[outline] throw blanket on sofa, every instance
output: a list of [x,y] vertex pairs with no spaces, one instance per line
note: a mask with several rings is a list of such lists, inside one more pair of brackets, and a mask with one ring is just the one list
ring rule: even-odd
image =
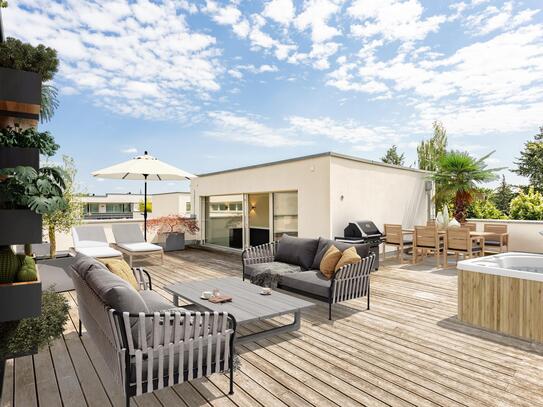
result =
[[264,264],[252,265],[253,270],[250,276],[250,283],[264,287],[269,287],[273,289],[277,288],[280,279],[283,274],[299,272],[300,268],[296,266],[285,265],[284,263],[266,263]]

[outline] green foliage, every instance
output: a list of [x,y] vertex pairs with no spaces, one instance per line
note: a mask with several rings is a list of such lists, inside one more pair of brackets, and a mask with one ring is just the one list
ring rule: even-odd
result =
[[497,177],[496,172],[502,169],[488,169],[485,161],[493,152],[478,159],[471,156],[466,152],[452,151],[446,153],[439,159],[436,172],[430,177],[436,182],[436,199],[440,198],[446,200],[454,196],[454,216],[461,224],[465,221],[468,206],[479,193],[479,184],[495,180]]
[[63,295],[50,290],[42,292],[42,311],[40,316],[16,321],[5,322],[0,324],[0,359],[15,355],[29,353],[44,346],[49,345],[56,339],[62,336],[64,326],[68,319],[69,305],[67,300]]
[[521,191],[518,196],[512,199],[510,206],[510,215],[512,219],[527,220],[543,220],[543,195],[532,187],[531,186],[527,192]]
[[15,69],[33,72],[40,74],[43,82],[51,80],[58,69],[59,62],[56,50],[45,46],[41,44],[35,47],[30,44],[24,43],[17,39],[8,37],[5,42],[0,43],[0,67]]
[[9,126],[8,127],[0,129],[0,147],[11,147],[34,148],[38,148],[41,154],[48,156],[53,156],[59,148],[59,145],[55,143],[53,136],[48,132],[40,132],[35,128],[22,129],[18,126],[13,127]]
[[394,165],[403,166],[404,164],[405,158],[403,152],[402,154],[398,154],[397,147],[396,145],[392,145],[387,151],[385,155],[381,159],[381,161],[385,163]]
[[18,166],[14,168],[5,168],[0,170],[0,194],[3,198],[2,205],[6,207],[26,207],[39,214],[45,214],[66,208],[66,202],[63,197],[63,192],[66,185],[64,179],[64,174],[61,169],[52,167],[46,167],[40,168],[37,172],[33,167]]
[[511,185],[506,182],[504,174],[502,177],[500,184],[494,191],[490,198],[495,206],[503,213],[507,215],[509,214],[510,205],[511,201],[517,194],[513,189]]
[[[152,205],[152,201],[148,200],[147,203],[147,211],[148,213],[152,213],[152,209],[153,209]],[[144,211],[144,205],[145,205],[144,201],[140,201],[138,204],[138,210],[143,213]]]
[[42,84],[41,93],[40,119],[42,123],[50,121],[59,105],[58,96],[58,90],[53,85],[49,84]]
[[421,142],[417,148],[418,164],[419,169],[430,171],[436,171],[440,158],[446,153],[447,143],[447,134],[445,129],[440,122],[435,121],[433,124],[434,133],[431,139]]
[[50,254],[52,258],[56,257],[56,243],[55,232],[69,232],[72,227],[80,224],[83,217],[84,204],[78,197],[79,193],[76,189],[75,179],[77,172],[73,158],[67,156],[63,156],[63,163],[62,167],[57,167],[63,172],[64,176],[65,186],[63,190],[63,198],[65,202],[65,207],[46,213],[43,217],[43,223],[48,232],[50,247]]
[[520,157],[515,163],[518,167],[512,171],[518,174],[529,178],[530,184],[537,191],[543,192],[543,125],[539,130],[539,134],[536,134],[533,141],[528,141],[525,145]]
[[471,218],[482,219],[507,219],[507,216],[500,210],[496,206],[492,201],[486,200],[475,200],[468,208],[467,212],[467,216]]

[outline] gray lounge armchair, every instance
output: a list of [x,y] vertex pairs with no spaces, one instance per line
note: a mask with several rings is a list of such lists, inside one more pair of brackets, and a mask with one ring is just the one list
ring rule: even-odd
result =
[[224,312],[197,312],[187,307],[175,307],[153,291],[149,274],[142,269],[134,269],[134,274],[141,290],[137,291],[127,282],[112,273],[96,260],[79,254],[74,264],[72,276],[76,290],[80,321],[79,330],[81,336],[82,324],[98,349],[117,382],[122,386],[126,401],[126,407],[130,405],[130,397],[217,373],[230,372],[230,394],[233,394],[233,363],[236,322],[232,316]]
[[[274,242],[248,248],[242,254],[242,278],[250,278],[253,283],[256,276],[262,273],[271,274],[278,287],[327,302],[329,306],[329,319],[332,320],[332,305],[341,302],[367,296],[367,309],[370,310],[370,272],[374,269],[375,256],[366,244],[350,244],[322,238],[316,239],[306,239],[296,238],[284,235],[280,240]],[[330,280],[326,279],[319,270],[319,266],[324,254],[333,243],[341,251],[353,245],[362,259],[359,263],[347,265],[339,269]]]

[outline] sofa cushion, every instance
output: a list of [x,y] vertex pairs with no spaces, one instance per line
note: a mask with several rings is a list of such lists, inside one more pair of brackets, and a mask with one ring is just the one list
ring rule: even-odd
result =
[[151,290],[143,290],[139,292],[141,297],[145,303],[150,313],[161,312],[167,310],[173,310],[174,306],[172,302],[166,300],[166,299],[156,292]]
[[324,276],[328,279],[332,278],[335,272],[336,266],[338,262],[342,256],[342,252],[333,245],[329,247],[329,248],[324,255],[321,261],[319,269]]
[[354,247],[350,247],[344,251],[343,252],[341,257],[337,263],[336,266],[336,271],[340,269],[340,268],[350,264],[358,263],[361,259],[356,250]]
[[303,272],[283,275],[280,279],[280,286],[282,287],[289,288],[311,294],[328,298],[330,285],[331,285],[331,280],[326,279],[319,270],[310,270]]
[[289,236],[284,234],[279,241],[275,257],[276,261],[300,266],[304,270],[308,270],[312,266],[318,246],[318,240],[316,239],[301,238]]
[[87,275],[92,272],[103,272],[110,273],[105,265],[94,258],[85,255],[81,253],[77,253],[75,257],[75,262],[70,266],[79,274],[83,280],[87,280]]
[[124,259],[112,258],[104,258],[99,260],[100,262],[106,265],[106,266],[110,272],[118,276],[129,283],[133,288],[137,290],[139,289],[139,285],[130,266]]
[[344,251],[351,246],[355,248],[358,254],[362,259],[368,256],[370,252],[368,244],[353,244],[342,242],[335,241],[330,239],[319,237],[318,243],[318,247],[316,252],[314,260],[311,266],[311,269],[319,269],[322,258],[328,249],[333,245],[337,247],[340,251]]
[[106,273],[96,272],[91,272],[87,273],[86,281],[89,286],[105,304],[114,309],[121,312],[138,313],[142,312],[149,313],[148,307],[140,295],[129,283],[112,273],[108,271]]
[[250,277],[263,273],[269,272],[273,274],[283,274],[287,273],[300,272],[301,270],[300,266],[276,261],[273,262],[262,263],[254,264],[250,264],[245,266],[245,276]]

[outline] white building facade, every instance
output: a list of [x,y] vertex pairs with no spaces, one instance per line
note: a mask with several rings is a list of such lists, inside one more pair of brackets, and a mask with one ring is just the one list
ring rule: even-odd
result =
[[371,219],[382,230],[384,223],[397,223],[409,228],[417,224],[425,224],[430,214],[433,184],[428,180],[428,173],[420,170],[389,165],[335,153],[325,153],[282,161],[201,175],[190,183],[194,212],[201,225],[201,241],[206,244],[238,249],[275,240],[284,233],[302,237],[334,237],[343,235],[343,230],[349,221]]

